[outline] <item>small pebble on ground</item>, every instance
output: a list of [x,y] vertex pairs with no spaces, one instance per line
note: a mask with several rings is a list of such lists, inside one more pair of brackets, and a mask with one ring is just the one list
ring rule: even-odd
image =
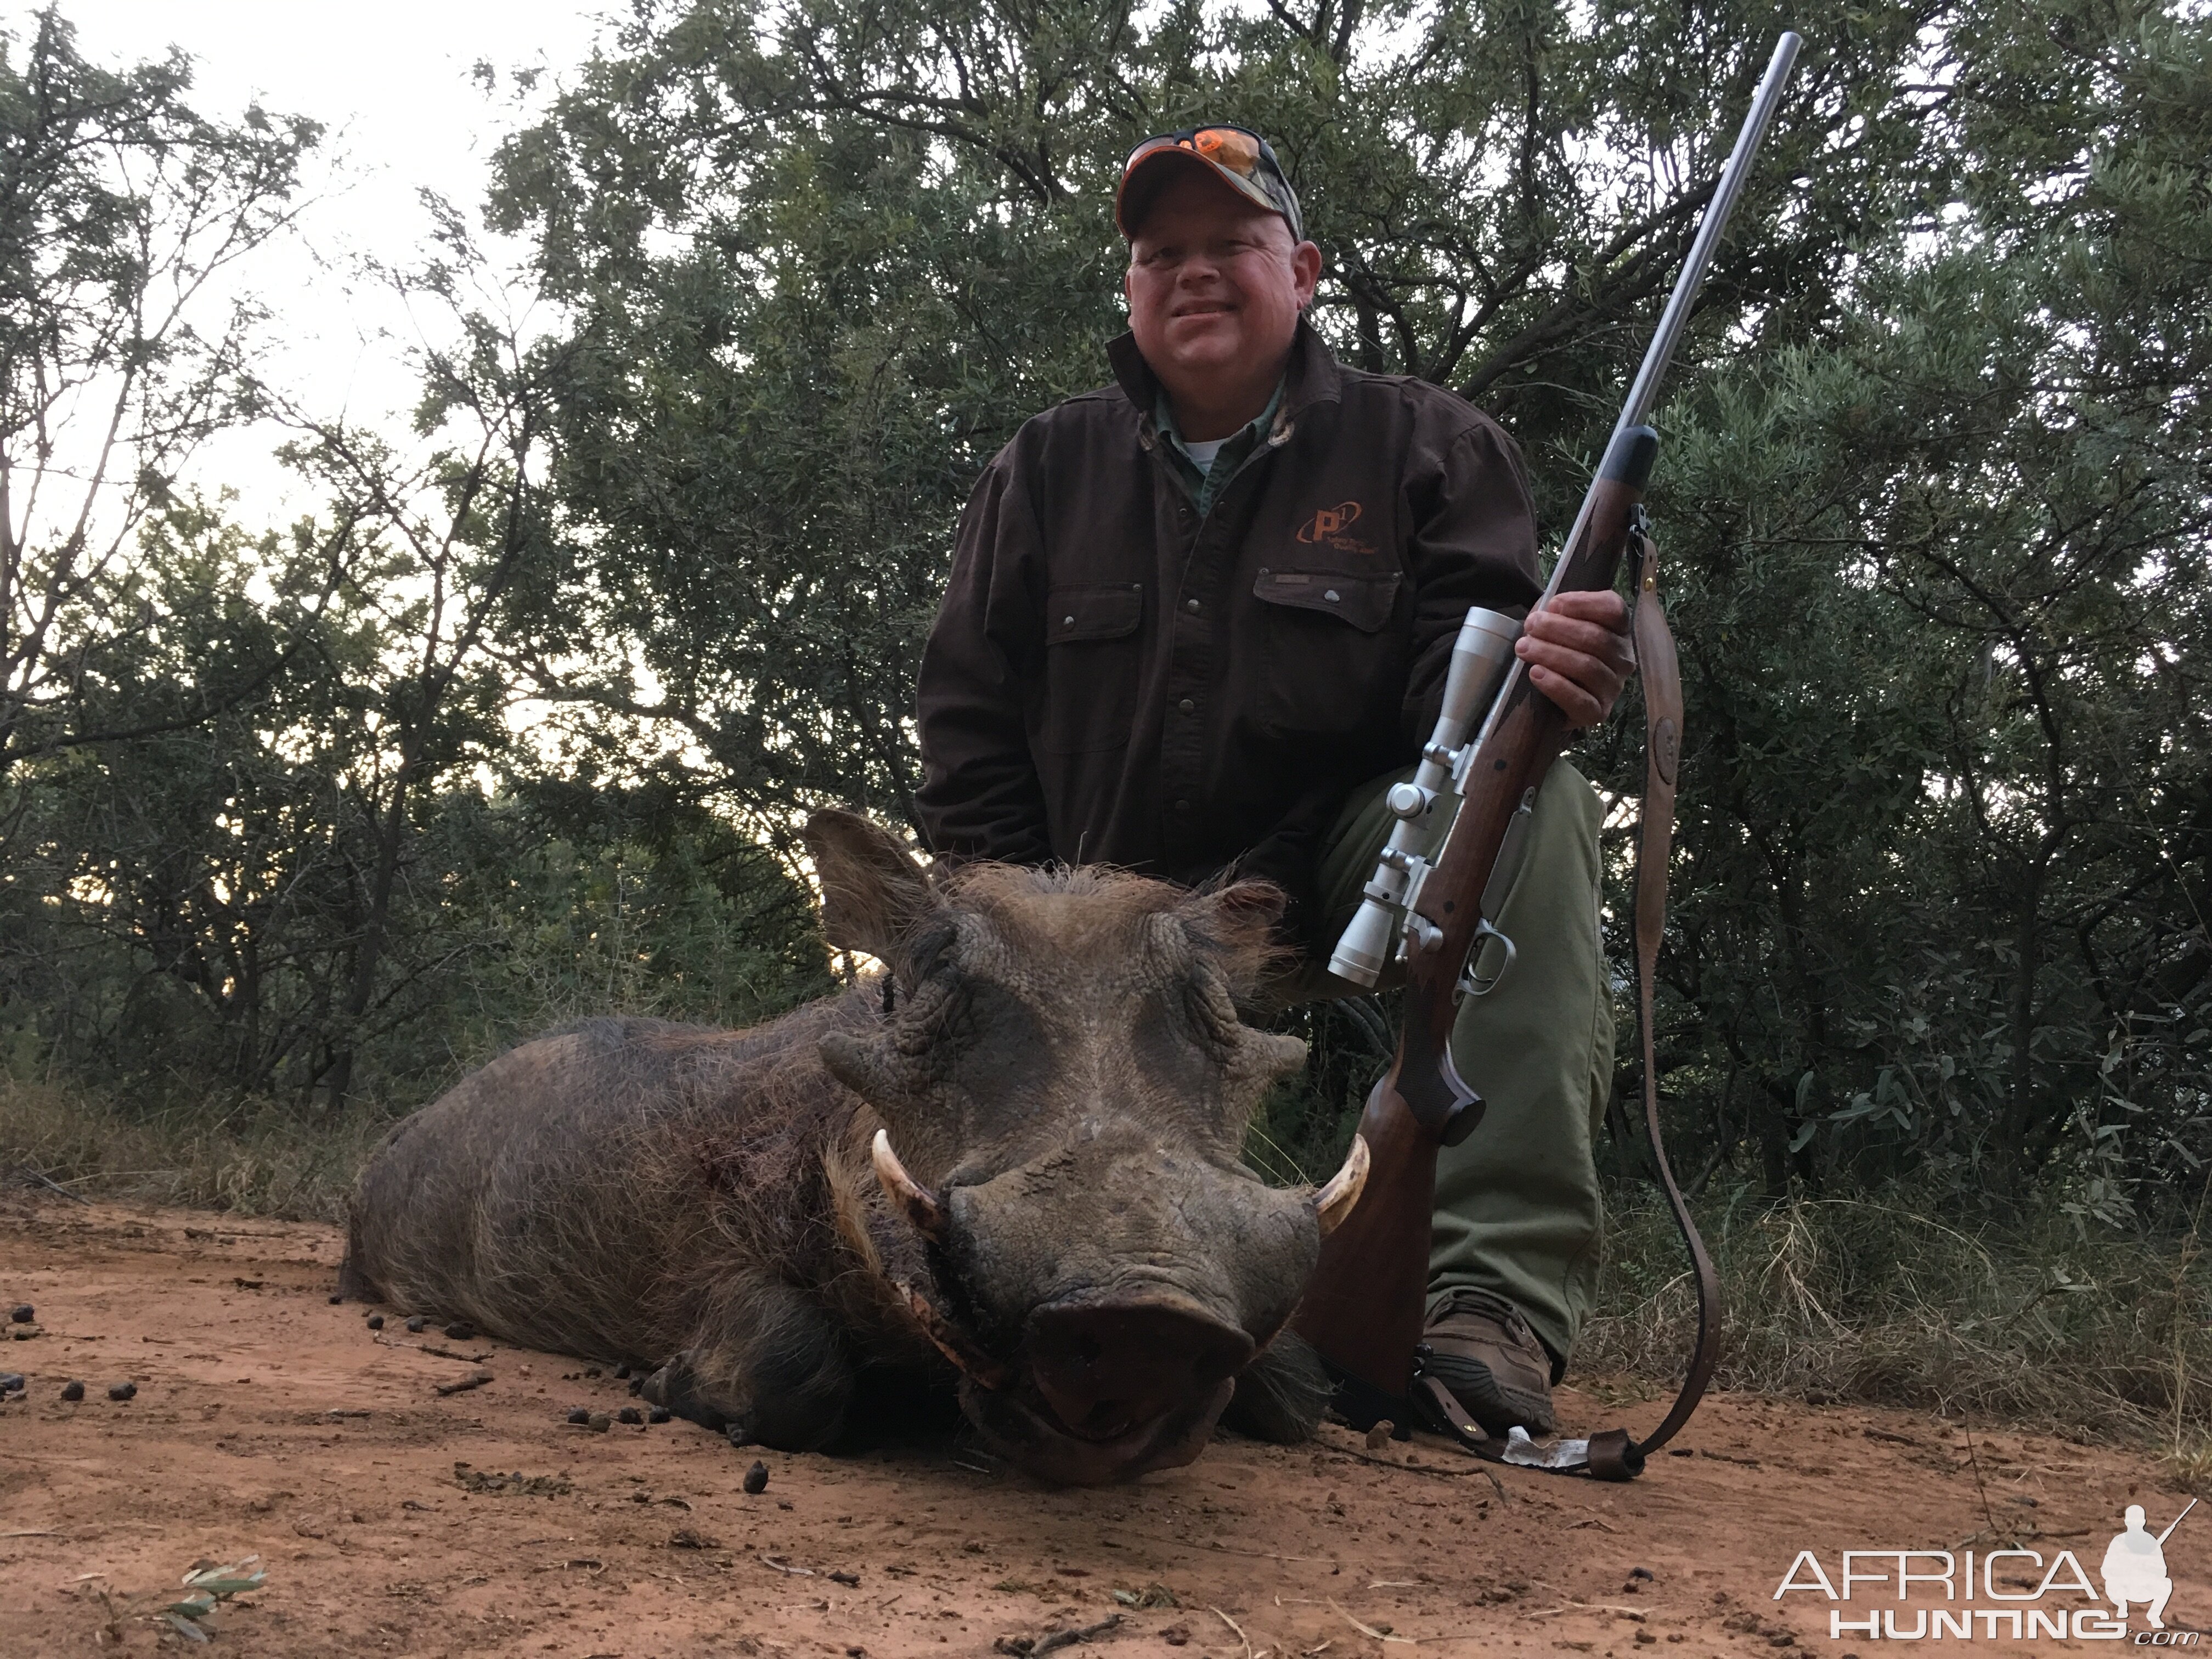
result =
[[764,1462],[756,1461],[748,1468],[743,1479],[743,1490],[749,1494],[757,1494],[764,1491],[769,1482],[769,1470]]
[[110,1384],[106,1391],[109,1400],[118,1401],[126,1401],[134,1398],[137,1390],[135,1382],[126,1381]]
[[372,1331],[380,1331],[384,1328],[386,1322],[382,1315],[371,1315],[367,1321],[367,1328]]
[[60,1398],[65,1401],[81,1401],[85,1396],[85,1386],[82,1381],[71,1380],[65,1383],[60,1392]]

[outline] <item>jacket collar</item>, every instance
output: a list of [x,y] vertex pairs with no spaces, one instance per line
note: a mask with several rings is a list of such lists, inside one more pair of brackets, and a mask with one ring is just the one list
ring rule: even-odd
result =
[[[1292,343],[1282,398],[1276,415],[1275,430],[1282,434],[1308,406],[1340,399],[1342,370],[1324,341],[1302,315]],[[1159,382],[1138,348],[1133,334],[1126,332],[1109,343],[1108,355],[1116,381],[1139,414],[1148,438],[1152,433],[1152,412],[1161,392]]]

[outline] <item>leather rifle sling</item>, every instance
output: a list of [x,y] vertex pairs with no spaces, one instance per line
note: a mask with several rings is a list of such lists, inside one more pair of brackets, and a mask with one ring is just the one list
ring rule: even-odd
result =
[[1703,1396],[1718,1359],[1721,1310],[1716,1273],[1666,1156],[1659,1112],[1653,1015],[1656,969],[1662,938],[1683,713],[1678,655],[1657,592],[1658,552],[1639,506],[1632,520],[1628,550],[1638,570],[1632,625],[1646,720],[1646,764],[1634,888],[1634,942],[1644,1127],[1654,1170],[1692,1261],[1698,1296],[1698,1328],[1684,1382],[1658,1428],[1639,1442],[1620,1428],[1592,1435],[1578,1454],[1571,1440],[1548,1449],[1492,1436],[1476,1424],[1439,1379],[1422,1370],[1414,1384],[1420,1400],[1467,1449],[1494,1461],[1609,1480],[1628,1480],[1641,1473],[1646,1459],[1683,1428]]

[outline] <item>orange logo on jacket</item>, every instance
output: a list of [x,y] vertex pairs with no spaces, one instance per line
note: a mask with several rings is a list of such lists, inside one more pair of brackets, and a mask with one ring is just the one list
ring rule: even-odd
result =
[[1322,508],[1297,532],[1298,541],[1310,544],[1328,542],[1359,518],[1362,511],[1361,504],[1355,501],[1346,501],[1333,507]]
[[1324,545],[1343,553],[1373,556],[1379,550],[1373,544],[1342,532],[1362,517],[1362,505],[1355,501],[1345,501],[1334,507],[1322,508],[1299,527],[1296,533],[1297,541],[1310,545]]

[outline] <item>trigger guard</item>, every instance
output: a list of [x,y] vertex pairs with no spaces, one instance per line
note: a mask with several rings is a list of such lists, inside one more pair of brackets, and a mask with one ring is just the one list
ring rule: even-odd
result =
[[[1459,984],[1462,994],[1470,997],[1484,996],[1493,991],[1511,969],[1517,953],[1513,940],[1484,919],[1480,923]],[[1474,969],[1486,941],[1492,939],[1498,940],[1505,948],[1505,958],[1495,973],[1485,978],[1478,975]]]

